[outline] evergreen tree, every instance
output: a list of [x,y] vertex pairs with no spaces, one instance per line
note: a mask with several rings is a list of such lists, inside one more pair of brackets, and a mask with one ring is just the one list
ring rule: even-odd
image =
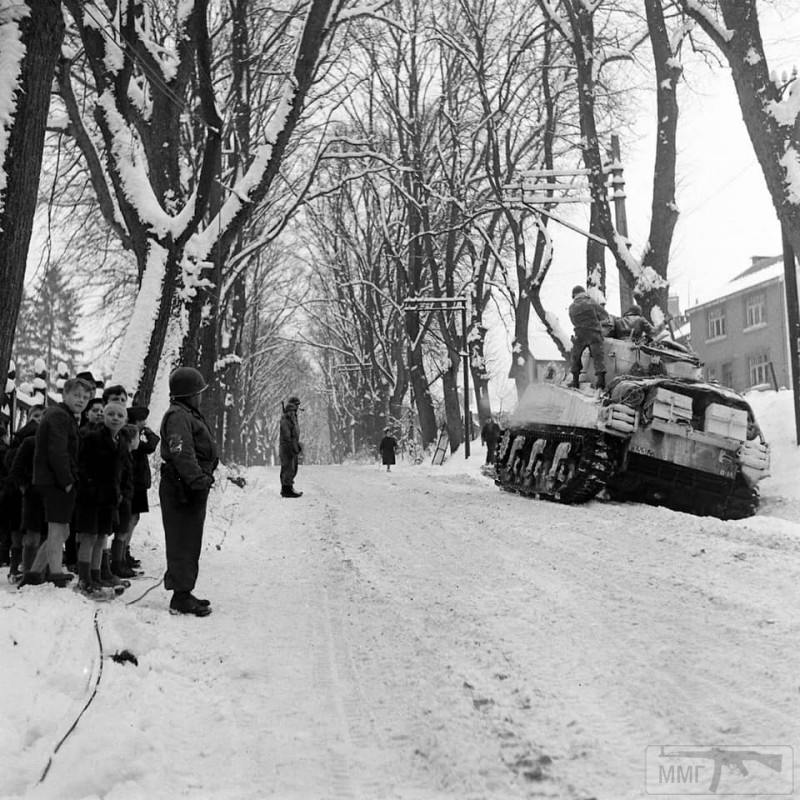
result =
[[82,355],[79,345],[81,339],[78,329],[80,321],[80,310],[77,291],[70,285],[59,264],[50,265],[36,290],[32,292],[25,288],[17,324],[14,343],[14,354],[18,367],[25,373],[32,371],[35,358],[42,358],[47,366],[48,374],[55,375],[59,363],[63,361],[72,375]]

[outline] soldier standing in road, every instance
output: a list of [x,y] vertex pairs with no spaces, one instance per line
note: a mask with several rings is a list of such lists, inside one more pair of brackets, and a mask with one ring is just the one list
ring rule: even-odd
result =
[[210,601],[196,598],[192,592],[197,579],[208,495],[214,480],[213,473],[218,464],[217,449],[208,426],[198,409],[199,395],[206,387],[206,382],[199,371],[191,367],[179,367],[170,374],[169,383],[171,405],[161,421],[161,450],[162,462],[159,492],[166,543],[167,570],[164,577],[164,587],[174,592],[169,606],[171,613],[205,616],[211,613]]
[[299,437],[299,428],[297,414],[300,407],[300,398],[291,395],[283,407],[283,413],[280,424],[279,454],[281,466],[280,476],[282,497],[295,498],[302,496],[302,492],[296,492],[293,485],[298,469],[298,458],[303,449]]
[[481,431],[481,440],[486,446],[486,456],[485,463],[490,464],[494,462],[495,449],[502,430],[499,425],[491,416],[484,425]]

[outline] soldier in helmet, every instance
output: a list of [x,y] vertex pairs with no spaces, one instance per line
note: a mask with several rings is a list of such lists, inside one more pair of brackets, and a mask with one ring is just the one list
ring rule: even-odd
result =
[[296,396],[290,396],[283,407],[283,413],[280,424],[279,453],[281,465],[280,477],[281,483],[281,497],[296,498],[302,496],[302,492],[296,492],[293,485],[298,469],[298,458],[303,449],[299,437],[299,428],[297,414],[300,407],[300,399]]
[[647,319],[644,315],[641,307],[637,304],[633,304],[622,316],[616,320],[615,327],[616,337],[621,339],[628,338],[637,341],[642,338],[648,339],[652,339],[656,332],[655,328]]
[[210,601],[196,598],[192,592],[196,583],[208,494],[214,482],[213,473],[218,463],[216,445],[207,424],[198,409],[199,395],[206,387],[206,382],[199,371],[191,367],[179,367],[170,374],[169,383],[171,405],[161,421],[161,478],[159,492],[166,543],[167,570],[164,577],[164,587],[174,592],[169,606],[171,613],[205,616],[211,613]]
[[605,368],[603,344],[604,339],[603,326],[608,322],[608,315],[601,305],[591,298],[583,286],[575,286],[572,291],[572,302],[569,308],[569,315],[574,327],[574,334],[571,355],[572,388],[579,388],[579,378],[582,366],[581,359],[584,350],[588,347],[593,360],[596,379],[596,388],[605,389]]

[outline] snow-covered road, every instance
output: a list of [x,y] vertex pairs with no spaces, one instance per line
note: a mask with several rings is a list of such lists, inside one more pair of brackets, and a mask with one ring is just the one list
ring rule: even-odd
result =
[[[129,607],[118,601],[100,606],[98,625],[106,654],[127,648],[138,657],[139,667],[106,660],[97,696],[57,755],[45,780],[37,783],[54,746],[85,703],[98,667],[92,603],[70,592],[43,586],[1,593],[0,632],[4,639],[2,696],[6,729],[0,736],[0,769],[6,797],[126,798],[410,798],[644,798],[645,747],[675,744],[791,745],[798,739],[800,524],[774,516],[728,523],[643,506],[593,502],[580,508],[537,502],[504,493],[475,473],[400,466],[389,475],[375,467],[302,467],[300,501],[279,499],[276,470],[254,470],[244,491],[229,484],[215,495],[197,592],[213,600],[214,613],[205,619],[171,617],[160,587]],[[162,570],[157,508],[139,542],[150,575]],[[141,579],[121,599],[136,598],[151,584]]]

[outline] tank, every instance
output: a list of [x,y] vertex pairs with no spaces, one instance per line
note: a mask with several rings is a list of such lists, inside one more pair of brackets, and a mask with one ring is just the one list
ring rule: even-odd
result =
[[643,502],[701,515],[737,520],[755,514],[759,503],[758,482],[769,475],[770,452],[747,401],[735,391],[703,380],[697,355],[671,342],[646,344],[629,340],[605,339],[606,390],[591,389],[592,369],[585,367],[585,388],[575,389],[553,382],[530,384],[498,441],[494,466],[495,482],[503,489],[531,497],[571,504],[586,502],[603,490],[609,499]]

